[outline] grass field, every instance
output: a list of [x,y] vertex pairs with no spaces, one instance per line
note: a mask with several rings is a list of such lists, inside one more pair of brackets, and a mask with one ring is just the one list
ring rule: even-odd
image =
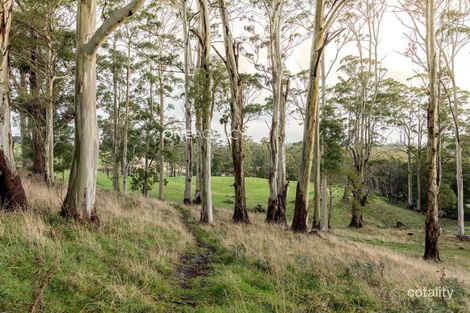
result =
[[[418,257],[424,252],[424,216],[413,211],[404,209],[404,205],[389,204],[385,199],[375,196],[371,196],[369,204],[364,208],[364,221],[367,227],[360,229],[352,229],[348,227],[350,216],[349,206],[336,199],[332,216],[332,222],[335,234],[343,238],[357,242],[366,243],[373,246],[385,247]],[[470,268],[470,253],[468,249],[469,244],[462,243],[454,238],[457,228],[456,220],[442,219],[441,224],[443,230],[441,246],[442,250],[442,257],[448,261]],[[212,177],[212,194],[215,209],[231,209],[233,205],[233,177]],[[269,193],[268,180],[260,178],[246,178],[247,208],[252,209],[259,204],[266,208]],[[184,177],[168,177],[164,190],[166,201],[174,203],[181,203],[184,190]],[[290,182],[289,186],[288,207],[287,215],[290,220],[293,214],[296,182]],[[101,171],[98,175],[98,187],[108,190],[112,189],[112,181]],[[397,231],[394,227],[398,221],[405,223],[406,229]],[[157,198],[158,185],[154,185],[150,193],[150,197]],[[470,222],[466,222],[466,230],[470,233]],[[314,196],[310,189],[310,200]],[[338,199],[341,192],[336,192]]]
[[[213,187],[212,192],[214,207],[219,208],[233,208],[234,198],[233,194],[234,190],[232,177],[212,177],[212,184]],[[269,188],[267,179],[255,178],[246,178],[246,191],[247,205],[249,209],[253,209],[255,206],[260,205],[266,207],[269,194]],[[164,188],[165,199],[170,202],[177,203],[182,202],[184,190],[184,177],[167,177],[167,183]],[[98,172],[97,183],[98,187],[108,190],[112,190],[112,180],[103,172]],[[288,204],[290,211],[292,211],[295,197],[296,186],[296,182],[290,182]],[[158,186],[154,185],[149,193],[150,197],[156,198],[158,193]],[[193,193],[195,186],[195,179],[193,179]]]
[[[105,174],[99,173],[98,208],[101,226],[81,225],[58,218],[58,211],[65,192],[64,186],[59,184],[55,189],[49,189],[40,182],[24,179],[32,211],[23,213],[0,213],[0,312],[240,312],[248,313],[265,312],[282,313],[330,312],[470,312],[470,243],[455,240],[455,221],[443,220],[441,247],[442,263],[427,263],[420,259],[423,249],[423,215],[387,203],[383,198],[373,197],[364,212],[366,227],[362,229],[348,229],[349,212],[347,204],[337,201],[333,213],[333,230],[320,236],[297,234],[264,222],[265,214],[250,212],[251,225],[238,225],[231,222],[231,177],[214,177],[215,222],[213,226],[198,226],[199,207],[177,207],[135,195],[125,196],[109,192],[111,184]],[[247,179],[248,207],[266,203],[268,192],[266,179]],[[452,288],[454,295],[451,299],[433,298],[411,298],[407,296],[408,289]],[[181,202],[183,178],[170,178],[166,187],[167,202]],[[393,228],[397,221],[405,222],[407,229],[399,230]],[[294,190],[290,189],[290,213]],[[209,264],[201,268],[201,260]],[[156,196],[154,187],[151,198]]]
[[[348,205],[338,200],[334,202],[334,210],[332,214],[332,223],[337,235],[347,239],[372,245],[386,247],[418,257],[423,253],[424,245],[424,216],[413,211],[404,209],[404,205],[389,204],[386,199],[376,196],[371,196],[369,205],[364,208],[364,221],[367,227],[353,230],[347,227],[350,221],[350,210]],[[448,261],[470,268],[470,251],[468,251],[468,245],[454,239],[454,235],[457,231],[457,224],[455,220],[441,219],[441,225],[443,229],[441,248],[441,255]],[[212,177],[212,189],[214,208],[219,209],[233,209],[233,177]],[[246,178],[246,187],[247,207],[252,210],[257,204],[266,207],[269,194],[268,180],[259,178]],[[168,177],[164,190],[166,201],[173,203],[181,203],[184,190],[184,177]],[[296,188],[296,182],[290,182],[288,198],[288,219],[292,219]],[[112,189],[112,181],[101,171],[98,175],[98,187],[108,190]],[[398,221],[405,223],[406,229],[397,231],[394,227]],[[158,186],[155,185],[150,192],[150,197],[157,198]],[[470,222],[466,222],[466,229],[470,233]],[[337,198],[341,196],[341,191],[336,191]],[[310,194],[311,200],[313,195],[311,187]],[[193,188],[195,186],[193,178]]]

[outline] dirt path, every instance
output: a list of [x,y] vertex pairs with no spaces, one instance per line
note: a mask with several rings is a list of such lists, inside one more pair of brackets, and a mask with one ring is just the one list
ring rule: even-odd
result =
[[182,299],[185,304],[194,307],[198,305],[191,295],[191,291],[197,289],[197,287],[195,283],[199,278],[209,276],[212,270],[211,263],[216,252],[216,249],[203,241],[198,235],[197,230],[197,224],[189,211],[183,208],[177,208],[181,215],[181,219],[183,223],[194,238],[195,245],[188,248],[185,253],[180,256],[179,264],[176,274],[177,280],[180,287],[183,291]]

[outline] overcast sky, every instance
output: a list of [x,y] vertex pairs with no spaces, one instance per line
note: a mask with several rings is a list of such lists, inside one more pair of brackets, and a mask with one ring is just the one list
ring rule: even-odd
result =
[[[387,69],[387,76],[395,79],[401,82],[405,83],[408,78],[414,75],[414,70],[419,69],[409,59],[401,54],[406,50],[408,41],[404,34],[407,33],[406,27],[402,25],[391,8],[388,8],[384,16],[380,37],[379,53],[382,60],[383,67]],[[286,63],[290,71],[294,73],[300,70],[309,68],[311,40],[307,40],[302,46],[298,47]],[[470,72],[470,46],[460,52],[457,62],[456,73],[457,82],[460,88],[470,90],[470,80],[468,76]],[[257,141],[269,136],[269,130],[268,126],[270,117],[263,118],[265,119],[250,122],[247,131],[247,135]],[[287,142],[296,142],[302,140],[303,132],[303,126],[299,125],[299,121],[290,117],[287,122],[286,136]],[[351,55],[357,55],[356,49],[352,43],[351,45],[343,49],[342,56]],[[331,60],[335,47],[333,44],[326,52],[326,57]],[[334,84],[337,79],[336,73],[333,73],[329,79],[329,85]],[[213,125],[215,129],[222,130],[217,118],[214,118]],[[390,0],[389,5],[395,1]]]

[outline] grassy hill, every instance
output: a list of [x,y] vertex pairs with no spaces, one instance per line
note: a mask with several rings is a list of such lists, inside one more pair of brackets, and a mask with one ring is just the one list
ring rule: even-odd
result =
[[[454,239],[455,221],[444,220],[441,244],[443,264],[427,263],[421,260],[423,236],[423,216],[387,203],[381,198],[373,197],[364,214],[366,227],[360,230],[347,229],[349,211],[346,205],[337,200],[333,216],[333,231],[320,237],[313,235],[301,235],[264,223],[264,214],[251,213],[251,225],[235,225],[230,220],[232,212],[220,208],[231,208],[231,178],[222,177],[213,179],[216,222],[214,226],[201,227],[197,223],[198,207],[181,208],[137,196],[124,196],[101,190],[98,195],[98,210],[101,220],[100,227],[79,225],[58,218],[58,210],[65,191],[63,185],[51,190],[39,183],[26,180],[26,189],[34,210],[24,213],[0,213],[0,312],[468,312],[470,308],[470,244]],[[247,183],[248,207],[266,203],[268,193],[266,180],[249,179]],[[455,290],[452,299],[430,298],[409,298],[407,290],[429,288],[443,287]],[[183,178],[170,178],[166,187],[167,201],[181,202]],[[111,182],[100,173],[98,186],[108,190]],[[392,227],[398,221],[404,222],[407,229],[397,230]]]

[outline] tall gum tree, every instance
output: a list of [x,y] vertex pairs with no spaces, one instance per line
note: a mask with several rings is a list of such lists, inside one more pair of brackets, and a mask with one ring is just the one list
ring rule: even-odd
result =
[[269,52],[271,65],[273,104],[271,129],[270,134],[270,163],[269,184],[270,192],[268,201],[267,218],[267,222],[274,222],[279,202],[279,184],[278,180],[279,176],[279,156],[280,146],[279,129],[280,113],[282,97],[282,61],[280,47],[281,15],[284,3],[284,0],[273,0],[271,5],[270,20],[270,29]]
[[429,83],[429,94],[428,115],[427,119],[428,125],[427,156],[427,163],[426,208],[425,233],[425,250],[423,258],[426,260],[440,261],[439,250],[439,244],[440,228],[438,216],[439,214],[439,200],[438,202],[440,182],[438,165],[440,136],[439,121],[440,108],[438,91],[439,87],[438,78],[438,70],[437,51],[435,24],[435,0],[428,0],[425,5],[426,47],[426,55]]
[[231,98],[230,102],[231,124],[231,145],[235,182],[234,186],[235,190],[235,201],[233,219],[234,222],[250,223],[246,206],[244,165],[243,132],[243,121],[244,93],[242,79],[240,75],[239,68],[237,45],[234,41],[231,29],[227,7],[225,0],[218,0],[222,23],[225,46],[225,57],[223,60],[228,71],[231,85]]
[[464,210],[464,186],[462,158],[462,149],[459,112],[460,108],[460,104],[455,67],[456,67],[456,59],[463,47],[467,45],[470,41],[468,34],[470,30],[468,23],[470,16],[470,4],[466,1],[447,0],[445,3],[445,8],[440,20],[442,25],[440,27],[439,51],[442,58],[444,67],[450,80],[450,90],[447,90],[450,109],[454,128],[455,146],[456,173],[457,199],[458,223],[457,238],[461,239],[465,239]]
[[12,0],[8,0],[0,2],[0,67],[0,161],[0,208],[7,210],[13,210],[19,208],[27,208],[27,201],[20,177],[17,172],[13,155],[13,147],[10,122],[11,116],[11,111],[9,89],[9,71],[10,35],[12,19]]
[[212,148],[211,145],[212,136],[211,131],[212,111],[210,61],[211,39],[211,32],[209,16],[210,7],[207,0],[199,0],[199,6],[200,10],[199,17],[199,31],[195,31],[199,41],[199,46],[198,76],[201,95],[199,95],[199,100],[195,107],[198,112],[199,118],[198,124],[200,141],[200,176],[201,198],[201,208],[200,223],[205,223],[210,224],[214,222],[213,215],[211,181]]
[[105,39],[121,24],[128,18],[135,14],[144,4],[146,0],[135,0],[117,10],[96,30],[96,19],[97,11],[96,0],[78,0],[76,68],[75,97],[75,145],[67,193],[61,211],[61,215],[67,218],[73,218],[80,221],[87,221],[98,222],[95,205],[98,150],[99,149],[96,108],[96,52]]
[[181,0],[181,12],[183,24],[182,31],[183,29],[184,56],[185,96],[185,128],[186,132],[185,137],[185,179],[184,200],[184,204],[192,204],[192,153],[193,147],[192,140],[193,142],[192,129],[192,106],[191,99],[189,95],[190,80],[191,74],[191,45],[189,33],[188,10],[188,0]]
[[326,34],[334,22],[342,8],[347,1],[345,0],[339,1],[330,9],[329,14],[325,16],[325,0],[319,0],[316,2],[314,30],[310,64],[311,64],[307,100],[307,105],[305,115],[304,132],[301,161],[296,193],[294,217],[291,229],[296,232],[307,232],[308,202],[309,188],[314,152],[316,129],[318,121],[318,107],[320,103],[320,74],[322,54],[326,44]]

